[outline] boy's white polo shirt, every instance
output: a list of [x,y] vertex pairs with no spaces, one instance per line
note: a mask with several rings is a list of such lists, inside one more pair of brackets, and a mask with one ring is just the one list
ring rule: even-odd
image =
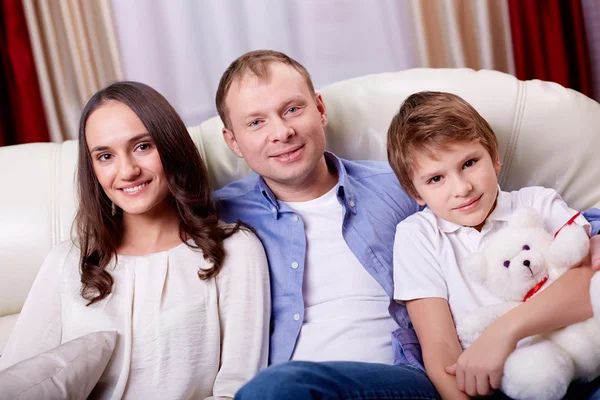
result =
[[[528,187],[518,191],[508,192],[499,191],[496,207],[479,233],[475,228],[460,225],[439,218],[428,208],[404,220],[397,225],[394,247],[394,299],[404,301],[422,298],[442,298],[447,300],[455,322],[482,306],[492,305],[502,301],[482,286],[468,279],[461,269],[464,262],[472,253],[482,251],[494,234],[507,225],[508,218],[518,209],[527,207],[537,210],[543,218],[545,230],[553,233],[562,227],[578,211],[570,209],[555,190],[541,187]],[[590,233],[590,225],[581,214],[574,222],[585,227]]]

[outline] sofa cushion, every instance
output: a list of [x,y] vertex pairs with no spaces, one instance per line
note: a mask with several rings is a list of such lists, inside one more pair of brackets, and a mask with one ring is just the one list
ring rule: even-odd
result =
[[105,331],[92,333],[70,341],[43,353],[18,363],[0,372],[0,386],[3,399],[86,399],[100,378],[110,359],[116,343],[117,335],[116,331]]

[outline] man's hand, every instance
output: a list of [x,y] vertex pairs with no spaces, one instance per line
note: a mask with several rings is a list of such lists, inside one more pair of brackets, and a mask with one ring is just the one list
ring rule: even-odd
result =
[[593,269],[597,271],[600,270],[600,235],[594,235],[590,240],[590,254],[592,270]]
[[447,373],[456,376],[456,382],[458,389],[464,392],[470,396],[485,396],[491,394],[500,387],[503,374],[504,365],[508,357],[516,347],[516,342],[511,334],[503,327],[500,324],[494,323],[468,348],[461,354],[455,364],[445,369]]

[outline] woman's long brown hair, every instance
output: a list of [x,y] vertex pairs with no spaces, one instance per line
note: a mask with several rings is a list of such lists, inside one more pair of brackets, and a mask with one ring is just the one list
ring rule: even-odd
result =
[[[78,240],[81,252],[80,265],[82,296],[92,304],[105,298],[112,290],[113,278],[106,269],[112,259],[117,257],[116,251],[122,237],[122,212],[112,215],[112,203],[100,185],[94,172],[91,156],[86,142],[85,131],[87,120],[93,112],[107,102],[119,102],[127,106],[136,114],[152,137],[160,157],[170,193],[168,200],[180,217],[179,236],[192,247],[201,250],[205,259],[211,264],[213,268],[198,270],[199,279],[208,279],[217,275],[225,259],[223,241],[239,229],[239,224],[231,225],[220,224],[217,217],[207,170],[185,125],[175,110],[161,94],[147,85],[138,82],[124,81],[114,83],[94,94],[84,108],[79,125],[79,147],[77,176],[79,197],[79,207],[76,217]],[[190,245],[189,238],[196,244]]]

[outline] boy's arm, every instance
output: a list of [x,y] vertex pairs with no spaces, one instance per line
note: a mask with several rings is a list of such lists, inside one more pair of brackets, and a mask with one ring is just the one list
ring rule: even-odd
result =
[[468,399],[468,396],[457,388],[456,379],[445,372],[444,368],[455,363],[462,351],[458,339],[453,320],[447,301],[441,298],[426,298],[406,301],[406,306],[423,351],[423,359],[428,376],[443,399]]
[[582,321],[592,316],[592,310],[589,293],[591,278],[594,272],[589,266],[589,260],[582,267],[569,270],[546,289],[524,303],[498,318],[482,335],[475,343],[460,355],[455,365],[449,369],[456,372],[458,389],[464,390],[467,382],[480,376],[501,376],[506,359],[515,348],[519,340],[532,335],[544,333],[575,323]]

